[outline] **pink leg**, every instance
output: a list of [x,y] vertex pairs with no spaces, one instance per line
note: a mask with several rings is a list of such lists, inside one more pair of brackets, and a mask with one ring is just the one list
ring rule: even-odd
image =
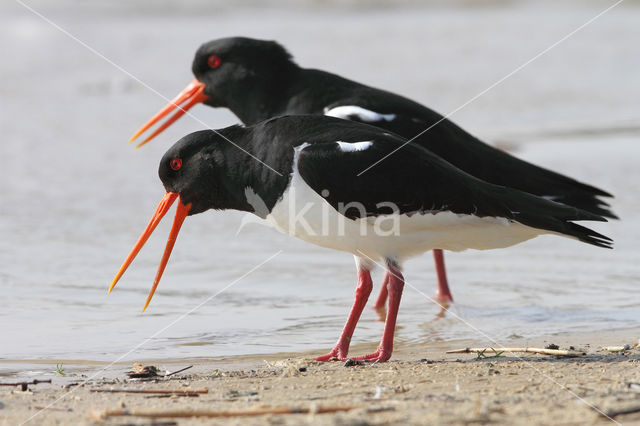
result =
[[372,281],[369,270],[364,268],[360,267],[358,271],[358,284],[355,293],[355,300],[346,323],[338,341],[335,346],[328,354],[313,358],[318,361],[328,361],[335,358],[342,360],[346,359],[348,352],[351,339],[357,323],[366,304],[373,287]]
[[[452,294],[449,288],[444,260],[443,250],[438,249],[434,249],[433,252],[436,269],[437,279],[437,291],[434,297],[435,300],[444,304],[448,304],[453,302]],[[388,293],[387,288],[388,278],[388,274],[386,274],[379,294],[374,306],[375,310],[379,310],[385,306]]]
[[388,272],[386,272],[384,277],[378,297],[374,305],[374,308],[378,310],[384,308],[386,303],[386,301],[388,294],[387,285],[388,287],[389,276]]
[[391,356],[393,349],[393,342],[396,322],[399,306],[404,285],[404,279],[401,273],[397,267],[390,263],[388,266],[388,271],[389,279],[387,284],[389,297],[389,305],[386,319],[382,338],[380,344],[374,353],[358,357],[351,358],[357,360],[377,362],[383,362],[388,360]]
[[434,298],[436,301],[446,303],[452,303],[453,299],[449,288],[447,279],[445,266],[444,261],[443,251],[439,249],[434,249],[433,252],[438,282],[437,292]]

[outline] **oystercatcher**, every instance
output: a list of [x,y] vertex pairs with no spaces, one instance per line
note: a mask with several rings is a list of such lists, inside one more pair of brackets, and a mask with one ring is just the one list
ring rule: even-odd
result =
[[[327,72],[299,67],[285,48],[276,42],[239,37],[214,40],[202,45],[196,53],[192,68],[195,78],[175,99],[142,127],[130,140],[134,139],[177,107],[176,113],[165,122],[139,145],[144,144],[166,128],[194,105],[201,102],[209,106],[229,108],[244,124],[250,125],[275,116],[299,114],[320,114],[367,123],[392,131],[433,152],[464,171],[485,181],[521,190],[610,218],[616,217],[600,197],[612,197],[607,192],[519,159],[484,143],[435,111],[401,96],[361,84]],[[433,251],[439,283],[436,298],[442,302],[453,301],[447,281],[442,251],[437,248]],[[384,307],[386,296],[384,284],[375,306]],[[381,160],[381,156],[365,166],[361,172]]]
[[[162,158],[158,173],[167,192],[151,220],[111,284],[112,289],[174,201],[179,198],[177,211],[164,254],[145,305],[146,309],[164,270],[179,230],[186,216],[212,209],[220,210],[231,209],[255,213],[279,229],[301,239],[320,246],[348,252],[355,256],[358,273],[355,301],[336,346],[328,354],[315,358],[322,361],[346,358],[354,329],[372,289],[370,270],[377,262],[386,264],[389,304],[381,342],[376,352],[353,359],[372,361],[386,361],[391,357],[396,319],[403,287],[402,264],[408,258],[436,248],[459,251],[472,248],[481,250],[507,247],[546,233],[566,236],[600,247],[611,248],[612,239],[572,222],[582,220],[607,221],[600,215],[558,203],[514,189],[484,182],[464,172],[417,144],[410,144],[389,157],[368,173],[358,174],[366,167],[404,144],[406,139],[372,126],[329,117],[307,115],[278,117],[249,127],[234,126],[216,131],[206,130],[193,133],[179,140]],[[265,210],[255,211],[258,196]]]

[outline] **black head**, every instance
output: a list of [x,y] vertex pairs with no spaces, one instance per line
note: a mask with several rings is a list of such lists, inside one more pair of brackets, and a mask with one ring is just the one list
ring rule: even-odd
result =
[[159,175],[166,189],[165,195],[159,204],[150,221],[113,280],[108,292],[112,290],[161,220],[177,199],[178,205],[165,250],[153,284],[143,310],[147,307],[153,295],[168,261],[180,229],[186,217],[211,209],[227,209],[245,207],[246,202],[238,204],[235,185],[239,176],[236,170],[243,168],[232,155],[228,155],[228,139],[232,137],[239,140],[246,129],[234,126],[217,131],[209,130],[192,133],[179,140],[162,158],[159,169]]
[[236,162],[238,161],[237,148],[229,149],[230,142],[225,139],[238,139],[243,130],[239,125],[216,131],[210,130],[198,131],[185,136],[177,142],[164,154],[159,166],[158,174],[167,192],[178,194],[182,204],[191,204],[189,215],[200,213],[210,209],[244,209],[244,200],[238,201],[238,194],[234,185],[237,172],[241,167]]
[[235,99],[253,91],[268,92],[279,85],[297,67],[286,49],[275,41],[261,40],[242,37],[232,37],[214,40],[203,44],[197,51],[192,66],[193,73],[197,80],[205,85],[204,93],[210,98],[203,103],[218,107],[233,107]]
[[174,114],[141,143],[138,148],[152,139],[173,123],[195,104],[202,103],[215,107],[228,107],[246,124],[253,124],[276,115],[283,101],[281,95],[291,83],[295,75],[300,69],[292,60],[286,49],[276,42],[239,37],[233,37],[214,40],[204,44],[197,50],[192,66],[195,79],[166,106],[139,129],[129,141],[132,141],[168,114],[177,109]]

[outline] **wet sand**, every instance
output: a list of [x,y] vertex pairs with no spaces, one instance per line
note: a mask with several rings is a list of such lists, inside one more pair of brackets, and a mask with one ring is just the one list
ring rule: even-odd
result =
[[[115,365],[106,370],[87,365],[63,366],[66,376],[31,377],[41,379],[52,378],[53,384],[30,385],[28,391],[7,387],[0,388],[2,424],[20,424],[28,420],[33,424],[177,424],[347,424],[351,425],[407,423],[412,424],[606,424],[614,421],[626,424],[640,424],[640,412],[615,415],[613,420],[604,415],[640,406],[640,351],[634,344],[638,340],[637,330],[616,330],[605,336],[584,334],[558,335],[542,340],[514,339],[507,343],[512,347],[544,347],[553,343],[565,349],[571,347],[587,354],[573,359],[541,355],[505,353],[498,357],[493,353],[480,357],[474,354],[446,354],[447,350],[479,345],[479,342],[450,342],[424,347],[400,347],[388,363],[346,366],[345,362],[318,363],[310,359],[313,354],[280,354],[263,357],[242,357],[219,360],[193,359],[144,361],[145,365],[157,365],[160,371],[175,371],[192,363],[193,368],[167,378],[131,379],[124,374],[132,365]],[[108,390],[147,391],[174,391],[180,394],[130,393],[104,393]],[[629,344],[630,350],[612,354],[601,348]],[[353,347],[352,353],[357,354],[374,349],[373,344]],[[196,411],[213,417],[179,417]],[[190,396],[179,393],[200,392]],[[276,414],[280,409],[290,412]]]

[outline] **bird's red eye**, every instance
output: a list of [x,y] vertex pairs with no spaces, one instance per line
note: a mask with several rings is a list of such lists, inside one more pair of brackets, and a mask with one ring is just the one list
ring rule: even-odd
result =
[[208,57],[208,66],[211,68],[216,68],[220,66],[221,65],[221,61],[220,57],[213,55]]
[[179,158],[173,158],[170,162],[169,164],[172,170],[176,171],[180,169],[182,165],[182,160]]

